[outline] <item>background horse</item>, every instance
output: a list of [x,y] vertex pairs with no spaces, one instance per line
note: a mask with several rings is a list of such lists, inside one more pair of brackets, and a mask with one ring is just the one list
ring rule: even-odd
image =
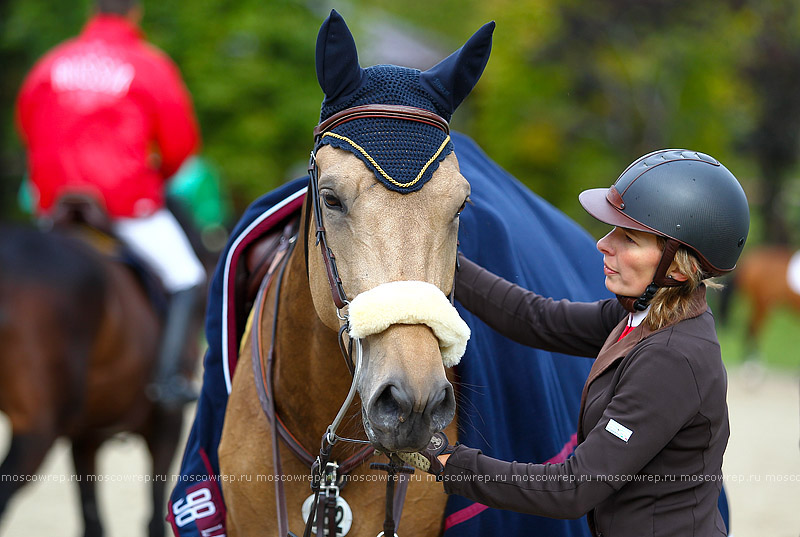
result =
[[[13,433],[9,449],[0,469],[0,514],[6,508],[12,495],[33,475],[58,436],[70,438],[77,482],[79,486],[86,537],[103,535],[95,494],[95,456],[101,444],[116,432],[129,431],[144,435],[153,460],[153,475],[166,475],[175,452],[183,418],[182,409],[167,410],[153,404],[145,395],[145,387],[152,379],[160,333],[161,320],[138,278],[128,266],[99,253],[82,240],[54,232],[44,233],[29,228],[5,227],[0,232],[0,362],[0,409],[8,415]],[[164,535],[164,479],[153,479],[153,515],[148,528],[150,537]]]
[[720,316],[724,323],[729,319],[730,302],[734,293],[738,293],[746,300],[749,307],[749,314],[746,321],[745,344],[746,359],[757,358],[758,342],[765,323],[776,309],[783,307],[788,308],[796,313],[800,313],[800,296],[788,284],[787,273],[794,251],[784,246],[775,245],[746,249],[738,263],[736,269],[728,280],[720,298]]

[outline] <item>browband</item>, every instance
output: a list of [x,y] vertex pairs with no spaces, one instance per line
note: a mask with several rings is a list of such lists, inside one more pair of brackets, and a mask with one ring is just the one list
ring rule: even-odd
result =
[[433,112],[416,107],[401,105],[387,105],[371,104],[348,108],[335,114],[318,124],[314,129],[314,135],[315,141],[323,134],[339,125],[356,119],[373,118],[390,118],[421,122],[438,128],[447,134],[450,132],[449,123],[443,118]]

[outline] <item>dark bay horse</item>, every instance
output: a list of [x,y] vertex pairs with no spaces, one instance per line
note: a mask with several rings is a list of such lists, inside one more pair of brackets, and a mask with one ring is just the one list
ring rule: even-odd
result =
[[[340,140],[347,135],[335,131],[334,122],[388,117],[438,126],[441,122],[422,111],[407,112],[401,99],[386,98],[382,84],[359,94],[361,81],[395,76],[394,66],[382,66],[368,75],[358,66],[352,36],[335,12],[322,27],[317,44],[317,73],[328,103],[332,96],[357,95],[318,127],[311,179],[294,247],[266,274],[238,350],[239,363],[231,373],[229,395],[219,451],[220,478],[227,516],[226,536],[303,534],[305,518],[315,500],[309,487],[310,468],[326,430],[342,437],[368,441],[368,448],[342,441],[333,446],[331,459],[348,478],[325,482],[336,491],[334,527],[326,532],[359,536],[391,535],[386,516],[392,506],[395,528],[400,515],[387,487],[387,475],[372,470],[369,463],[388,460],[379,452],[416,451],[425,445],[433,432],[444,429],[453,443],[465,433],[469,442],[496,456],[541,462],[563,460],[574,448],[574,421],[589,362],[524,349],[503,340],[474,318],[469,320],[473,335],[458,374],[468,382],[458,384],[440,322],[456,324],[443,305],[453,289],[458,243],[467,256],[521,284],[551,296],[585,300],[599,297],[602,287],[601,264],[591,237],[496,166],[469,140],[454,133],[455,151],[442,158],[424,187],[410,191],[386,177],[360,144],[318,143],[330,129]],[[406,492],[400,535],[433,536],[469,520],[480,528],[476,534],[587,535],[585,521],[550,521],[502,511],[500,524],[483,505],[468,505],[444,519],[446,498],[441,485],[426,475],[413,474]],[[470,90],[482,70],[468,74],[459,71],[482,63],[471,56],[488,56],[485,27],[456,53],[426,73],[404,71],[397,77],[420,78],[460,103],[465,89],[447,85],[467,79]],[[193,491],[175,511],[181,525],[217,514],[206,488]],[[365,317],[376,326],[359,336],[353,327],[356,301],[377,291],[379,298]],[[341,329],[360,344],[363,362],[343,360],[340,348],[353,341]],[[259,219],[239,222],[243,234],[231,241],[230,256]],[[235,313],[223,308],[228,331]],[[394,148],[409,138],[395,133]],[[458,410],[457,428],[455,401],[470,401]],[[222,531],[220,523],[207,531]]]
[[[143,435],[153,459],[153,476],[166,475],[178,442],[183,417],[181,409],[167,410],[152,403],[145,395],[145,387],[152,379],[161,327],[161,319],[131,268],[100,253],[85,241],[57,232],[44,233],[31,228],[3,226],[0,232],[0,410],[10,419],[12,436],[9,450],[0,468],[0,514],[5,510],[12,495],[34,474],[57,437],[63,436],[71,440],[76,482],[79,486],[86,537],[103,535],[95,494],[95,456],[102,443],[117,432],[128,431]],[[148,529],[151,537],[164,535],[164,479],[153,479],[153,515]]]

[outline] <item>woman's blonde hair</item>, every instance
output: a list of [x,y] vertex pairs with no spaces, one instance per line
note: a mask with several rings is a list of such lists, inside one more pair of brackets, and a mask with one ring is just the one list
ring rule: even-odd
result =
[[[657,330],[686,317],[691,305],[691,298],[695,290],[703,284],[708,288],[718,289],[723,286],[705,275],[696,256],[685,247],[681,246],[676,253],[672,264],[669,269],[668,273],[676,270],[687,277],[686,282],[682,285],[674,287],[663,287],[658,290],[650,302],[650,309],[645,319],[648,326],[651,330]],[[665,241],[662,237],[658,237],[659,248],[663,248]]]

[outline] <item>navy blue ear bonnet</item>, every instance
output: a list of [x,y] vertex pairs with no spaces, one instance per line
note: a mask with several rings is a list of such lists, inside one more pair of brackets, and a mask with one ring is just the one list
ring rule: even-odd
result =
[[[453,112],[476,84],[488,60],[494,23],[485,24],[463,47],[435,66],[426,71],[390,65],[379,65],[362,69],[359,64],[354,40],[342,17],[334,10],[323,24],[318,35],[316,57],[317,77],[325,95],[321,110],[320,123],[344,109],[370,104],[411,106],[432,112],[449,121]],[[337,125],[325,133],[319,142],[352,152],[374,173],[377,179],[389,189],[404,193],[417,191],[428,181],[440,163],[454,149],[447,132],[427,123],[391,117],[372,117],[355,119]]]

